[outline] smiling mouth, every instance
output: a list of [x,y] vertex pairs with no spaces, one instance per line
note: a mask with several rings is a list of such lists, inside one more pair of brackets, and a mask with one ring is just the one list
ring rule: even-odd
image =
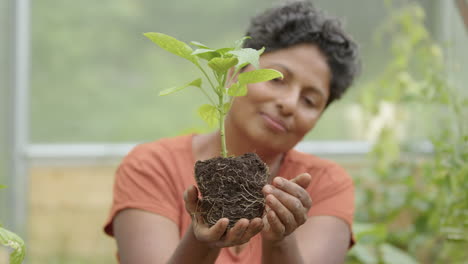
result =
[[271,129],[276,132],[287,132],[288,130],[286,126],[281,122],[262,112],[260,114],[264,120],[267,126]]

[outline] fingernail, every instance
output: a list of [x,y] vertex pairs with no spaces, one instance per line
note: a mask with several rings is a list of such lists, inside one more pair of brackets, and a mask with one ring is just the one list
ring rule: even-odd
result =
[[278,178],[278,177],[274,179],[274,183],[275,182],[277,186],[281,187],[283,184],[283,179],[282,178]]
[[265,185],[264,190],[266,193],[271,193],[272,191],[272,189],[270,185]]

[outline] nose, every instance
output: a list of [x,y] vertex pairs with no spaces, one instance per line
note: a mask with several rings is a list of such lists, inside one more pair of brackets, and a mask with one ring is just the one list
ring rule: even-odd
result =
[[287,116],[292,115],[295,113],[299,100],[300,95],[299,94],[299,89],[293,89],[293,87],[289,87],[288,89],[284,89],[282,93],[278,94],[278,97],[276,103],[277,108],[279,109],[281,114]]

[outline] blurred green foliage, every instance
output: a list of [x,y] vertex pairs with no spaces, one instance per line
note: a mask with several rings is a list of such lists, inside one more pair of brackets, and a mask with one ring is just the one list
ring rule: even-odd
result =
[[[351,252],[348,263],[468,263],[468,191],[468,123],[468,98],[464,96],[460,88],[453,86],[447,74],[447,64],[441,48],[434,42],[425,26],[425,11],[413,2],[399,8],[389,7],[392,11],[391,15],[378,32],[378,39],[387,39],[391,42],[390,50],[392,57],[382,73],[375,76],[374,80],[369,82],[360,98],[361,106],[369,121],[382,111],[382,104],[392,105],[396,111],[396,122],[387,122],[380,131],[379,136],[369,156],[372,166],[356,177],[358,196],[355,232],[359,242]],[[398,125],[404,121],[407,112],[411,110],[413,104],[432,105],[440,114],[426,117],[436,119],[437,128],[427,132],[433,146],[433,153],[422,157],[412,152],[412,143],[398,137]]]
[[[23,239],[16,234],[6,229],[0,224],[0,250],[2,249],[1,246],[11,249],[9,256],[9,264],[21,264],[26,254],[26,248]],[[8,186],[0,184],[0,190],[5,188]]]

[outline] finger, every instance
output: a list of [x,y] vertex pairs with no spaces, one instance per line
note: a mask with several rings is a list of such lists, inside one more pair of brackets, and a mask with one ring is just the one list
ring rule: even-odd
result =
[[274,211],[274,212],[277,217],[281,222],[285,229],[285,232],[288,234],[295,230],[297,228],[298,224],[297,224],[294,216],[274,195],[270,194],[269,194],[266,199],[267,202],[271,209],[272,209],[267,215],[272,211]]
[[303,188],[306,189],[310,184],[312,178],[310,174],[306,173],[303,173],[297,176],[293,179],[290,181],[297,184]]
[[198,213],[194,213],[192,214],[194,217],[196,225],[201,225],[207,228],[208,228],[208,225],[206,224],[204,219],[203,218],[202,214]]
[[264,224],[263,225],[263,220],[260,218],[255,218],[250,221],[249,225],[243,235],[241,239],[241,242],[242,244],[247,242],[254,236],[261,231],[262,231]]
[[[276,177],[273,182],[274,186],[280,189],[275,189],[277,190],[282,190],[291,195],[297,198],[302,204],[307,209],[311,207],[312,203],[309,193],[301,186],[293,182],[280,177]],[[276,188],[271,188],[274,189]]]
[[203,225],[197,225],[197,226],[196,234],[198,234],[197,238],[202,241],[210,242],[220,240],[224,233],[228,225],[229,221],[229,219],[225,218],[220,218],[212,227],[208,228],[205,224]]
[[191,186],[185,190],[184,195],[185,208],[190,215],[193,216],[194,212],[195,214],[197,210],[198,198],[198,191],[196,187],[192,185],[193,186]]
[[286,235],[286,229],[284,225],[282,224],[281,220],[277,217],[276,213],[272,210],[267,214],[267,218],[270,230],[275,234],[277,238],[280,238]]
[[243,218],[239,220],[238,220],[234,226],[230,229],[227,232],[223,242],[224,242],[225,246],[240,244],[242,238],[249,225],[249,220]]
[[263,231],[267,231],[270,230],[270,225],[268,221],[268,217],[267,216],[269,211],[267,211],[265,215],[262,217],[263,227]]
[[[273,195],[294,217],[296,225],[302,225],[307,219],[307,214],[308,210],[298,198],[284,191],[273,186],[271,186],[271,191],[270,195]],[[300,188],[305,194],[308,198],[308,194],[301,187],[297,186],[297,188]]]

